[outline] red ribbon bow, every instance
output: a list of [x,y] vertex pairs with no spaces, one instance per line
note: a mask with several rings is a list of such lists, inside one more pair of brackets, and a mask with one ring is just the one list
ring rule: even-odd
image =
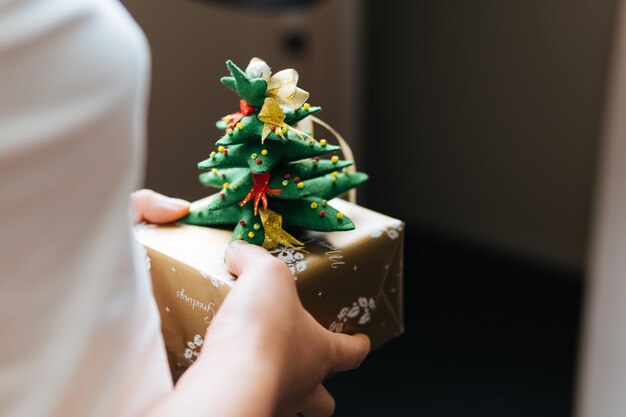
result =
[[235,113],[230,114],[223,117],[222,120],[228,123],[226,130],[231,129],[238,123],[239,123],[242,118],[254,112],[255,108],[249,105],[245,100],[241,99],[240,102],[240,111]]
[[246,196],[238,205],[241,207],[254,198],[254,215],[258,216],[258,209],[259,201],[263,201],[263,207],[266,211],[267,209],[268,202],[266,194],[277,195],[281,193],[282,189],[272,189],[269,187],[270,175],[268,171],[267,173],[257,174],[252,173],[254,184]]

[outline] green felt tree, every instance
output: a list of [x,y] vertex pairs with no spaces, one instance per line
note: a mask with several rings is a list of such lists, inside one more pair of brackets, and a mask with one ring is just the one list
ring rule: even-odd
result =
[[367,180],[367,175],[360,172],[350,172],[347,168],[354,162],[340,159],[334,155],[329,159],[320,159],[320,156],[336,153],[340,147],[312,137],[296,128],[298,122],[322,109],[307,104],[308,93],[297,87],[298,74],[290,68],[272,75],[266,62],[254,57],[246,70],[242,70],[229,60],[226,64],[231,75],[220,78],[221,82],[240,96],[240,111],[223,117],[216,125],[225,133],[216,143],[218,149],[210,154],[209,158],[199,163],[197,167],[206,171],[198,177],[203,185],[222,189],[206,206],[194,207],[182,223],[208,226],[221,225],[235,225],[233,239],[240,239],[269,248],[302,244],[287,231],[299,229],[323,231],[340,231],[354,229],[353,221],[328,204],[329,200],[342,194]]

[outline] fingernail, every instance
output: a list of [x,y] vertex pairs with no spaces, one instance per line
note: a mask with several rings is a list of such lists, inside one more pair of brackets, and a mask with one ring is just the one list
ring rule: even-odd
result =
[[170,207],[174,209],[182,209],[187,207],[190,206],[190,202],[181,199],[173,198],[169,198],[167,202]]

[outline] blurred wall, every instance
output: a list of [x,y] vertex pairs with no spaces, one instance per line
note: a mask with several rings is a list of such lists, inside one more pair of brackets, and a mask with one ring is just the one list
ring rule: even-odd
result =
[[362,18],[358,0],[326,0],[304,9],[263,11],[196,0],[125,0],[125,4],[146,33],[152,50],[153,78],[149,118],[149,143],[146,185],[165,194],[194,200],[216,191],[203,188],[198,182],[196,165],[215,148],[214,143],[222,133],[215,128],[215,122],[222,116],[239,110],[239,97],[218,82],[220,77],[228,74],[224,63],[229,58],[244,68],[252,57],[258,56],[266,60],[275,71],[293,66],[300,72],[299,86],[311,92],[310,103],[324,107],[319,116],[342,132],[355,148],[356,158],[360,156],[362,144],[354,110],[357,105],[361,71],[356,68],[359,58]]
[[368,205],[400,217],[416,228],[471,241],[568,266],[581,267],[584,258],[604,85],[615,5],[615,0],[561,0],[537,2],[490,0],[470,1],[431,0],[417,1],[390,0],[369,2],[367,54],[369,73],[366,87],[370,93],[366,131],[369,143],[368,168],[371,174]]
[[626,172],[626,3],[620,0],[609,80],[606,97],[599,161],[592,227],[590,256],[582,335],[578,371],[578,389],[575,396],[576,410],[575,417],[616,416],[623,415],[626,408],[626,399],[622,389],[626,384],[626,323],[623,319],[626,315],[626,302],[624,304],[626,260],[624,253],[626,245],[626,189],[624,181]]
[[295,67],[301,72],[300,85],[312,93],[311,102],[325,107],[321,116],[339,129],[356,149],[356,160],[372,177],[361,193],[361,203],[408,221],[409,227],[579,269],[584,257],[604,85],[616,0],[531,2],[492,0],[465,2],[447,0],[407,1],[322,0],[312,7],[293,11],[260,11],[190,0],[128,0],[124,2],[146,32],[153,52],[153,85],[150,116],[147,186],[168,194],[195,200],[207,193],[197,182],[196,163],[208,154],[219,135],[213,123],[221,116],[237,109],[237,98],[217,81],[225,73],[224,60],[231,58],[244,67],[251,56],[261,55],[276,69]]

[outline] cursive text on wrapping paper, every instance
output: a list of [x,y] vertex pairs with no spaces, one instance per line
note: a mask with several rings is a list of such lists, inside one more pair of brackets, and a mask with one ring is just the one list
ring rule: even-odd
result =
[[210,324],[215,314],[214,303],[204,303],[185,293],[185,288],[182,288],[176,292],[177,297],[190,305],[192,310],[198,309],[206,311],[208,314],[204,319],[205,323]]
[[345,257],[341,254],[342,250],[336,247],[326,240],[317,242],[319,245],[329,250],[324,253],[331,262],[331,268],[336,269],[340,266],[346,264],[342,259]]

